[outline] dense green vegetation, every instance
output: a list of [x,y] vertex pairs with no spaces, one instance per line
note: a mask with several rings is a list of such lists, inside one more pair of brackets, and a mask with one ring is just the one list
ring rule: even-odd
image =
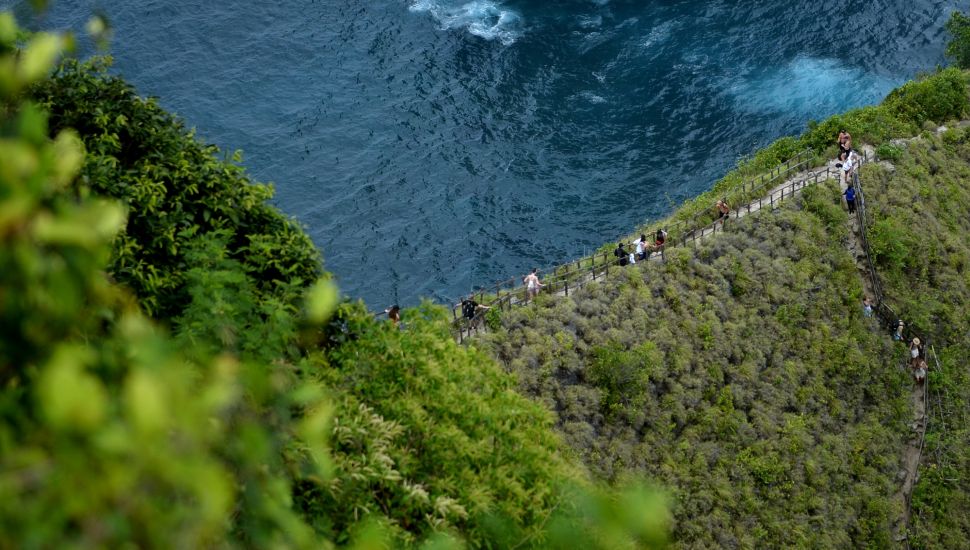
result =
[[610,496],[596,489],[563,451],[548,412],[515,392],[513,379],[480,353],[455,344],[441,309],[428,305],[405,313],[405,329],[377,321],[361,304],[341,303],[305,233],[265,203],[270,190],[251,183],[238,165],[218,160],[215,148],[199,143],[177,120],[103,70],[103,64],[66,63],[46,78],[63,40],[49,34],[21,37],[10,15],[0,14],[0,320],[0,548],[201,546],[328,547],[337,544],[452,547],[547,546],[631,547],[661,543],[666,515],[661,497],[633,486]]
[[780,211],[742,218],[721,237],[704,242],[698,249],[671,249],[666,263],[641,263],[602,283],[593,283],[567,298],[541,299],[537,307],[513,311],[504,318],[505,329],[486,336],[481,345],[518,376],[522,390],[557,412],[560,430],[598,476],[614,480],[634,472],[650,476],[673,490],[676,544],[685,547],[890,547],[890,522],[900,512],[892,499],[909,410],[907,373],[898,368],[889,339],[861,310],[862,288],[854,261],[846,249],[848,225],[834,184],[806,190],[801,197]]
[[946,55],[954,60],[957,66],[964,69],[970,69],[970,17],[963,13],[955,10],[951,14],[950,18],[945,25],[945,29],[951,36],[946,48]]
[[965,128],[951,128],[938,136],[927,133],[900,149],[894,162],[865,167],[863,175],[870,213],[870,236],[888,299],[900,314],[928,333],[943,367],[929,372],[931,410],[921,477],[913,496],[914,546],[920,548],[964,548],[970,536],[970,381],[966,363],[970,353],[970,184],[970,136]]

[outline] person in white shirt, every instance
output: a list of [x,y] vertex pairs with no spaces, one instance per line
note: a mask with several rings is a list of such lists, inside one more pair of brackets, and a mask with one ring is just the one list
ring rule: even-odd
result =
[[641,234],[640,238],[634,243],[636,247],[636,259],[642,261],[647,259],[647,255],[649,254],[647,240],[645,235]]
[[859,158],[857,154],[854,150],[849,150],[848,154],[842,165],[843,177],[843,183],[848,186],[851,182],[853,173],[859,162]]
[[544,285],[539,281],[537,274],[537,268],[533,268],[532,272],[527,275],[523,280],[527,290],[527,301],[531,301],[539,292]]

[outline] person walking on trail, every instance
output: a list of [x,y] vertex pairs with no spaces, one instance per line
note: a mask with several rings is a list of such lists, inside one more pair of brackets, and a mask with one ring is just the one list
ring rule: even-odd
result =
[[537,268],[533,268],[532,272],[522,279],[527,291],[526,295],[527,297],[527,302],[532,300],[536,296],[537,296],[540,290],[544,285],[539,280],[537,273]]
[[716,221],[720,221],[723,227],[724,222],[728,217],[730,212],[730,208],[728,204],[725,199],[720,199],[722,200],[718,200],[716,205],[718,213],[718,217]]
[[618,242],[617,248],[614,252],[614,254],[618,259],[618,264],[621,266],[625,266],[629,264],[629,257],[624,246],[622,242]]
[[893,336],[894,341],[903,341],[903,334],[905,326],[903,320],[898,320],[895,328],[895,332]]
[[485,311],[492,309],[488,306],[485,306],[475,301],[471,295],[468,298],[461,301],[461,305],[462,317],[468,321],[470,328],[473,328],[481,318],[481,314]]
[[848,208],[848,213],[856,213],[856,205],[855,201],[856,197],[855,193],[855,189],[852,183],[851,182],[843,193],[846,199],[846,203]]
[[851,135],[845,129],[840,129],[838,136],[839,155],[838,158],[841,162],[846,160],[851,149]]
[[916,368],[918,363],[924,356],[923,349],[920,339],[917,337],[912,340],[910,347],[910,363],[911,367]]
[[855,151],[850,149],[841,167],[843,175],[843,184],[848,185],[852,182],[852,177],[859,161],[858,155]]
[[912,368],[913,370],[914,379],[917,384],[922,384],[925,380],[928,369],[928,364],[924,358],[919,358],[913,366]]
[[926,361],[922,359],[920,359],[913,371],[915,381],[919,384],[922,384],[925,380],[928,369],[928,365]]
[[866,296],[863,301],[863,312],[865,317],[870,318],[873,316],[873,306],[871,298],[868,296]]

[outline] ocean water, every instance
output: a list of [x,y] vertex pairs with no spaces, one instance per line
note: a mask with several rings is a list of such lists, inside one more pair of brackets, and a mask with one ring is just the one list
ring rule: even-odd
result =
[[[478,286],[578,257],[704,190],[745,155],[783,135],[801,133],[808,121],[881,100],[894,86],[943,62],[944,22],[960,2],[931,0],[643,1],[593,0],[304,0],[215,2],[110,0],[55,2],[33,26],[80,29],[93,11],[104,12],[113,25],[114,70],[198,129],[199,136],[226,149],[242,149],[251,176],[276,185],[275,204],[305,225],[346,294],[378,308],[394,302],[412,306],[423,297],[450,301]],[[0,7],[13,7],[24,20],[30,10],[21,2],[0,1]]]

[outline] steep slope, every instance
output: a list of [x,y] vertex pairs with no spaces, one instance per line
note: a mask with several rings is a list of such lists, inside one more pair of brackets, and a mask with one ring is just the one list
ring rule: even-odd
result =
[[514,311],[504,322],[506,329],[483,338],[481,345],[519,377],[521,389],[556,411],[562,433],[598,475],[617,480],[633,472],[647,474],[674,490],[675,539],[682,547],[888,546],[898,463],[908,418],[907,374],[896,367],[889,339],[861,310],[862,283],[847,247],[847,220],[835,184],[809,189],[785,209],[732,221],[726,233],[693,249],[671,250],[666,264],[638,264],[614,279],[591,285],[565,299],[541,300],[536,308]]
[[884,161],[863,170],[870,221],[868,230],[887,297],[901,316],[911,320],[930,336],[932,345],[926,447],[913,496],[911,546],[918,548],[964,548],[970,538],[970,446],[970,376],[967,369],[970,356],[970,168],[970,136],[962,123],[938,135],[928,132],[909,142],[881,149]]

